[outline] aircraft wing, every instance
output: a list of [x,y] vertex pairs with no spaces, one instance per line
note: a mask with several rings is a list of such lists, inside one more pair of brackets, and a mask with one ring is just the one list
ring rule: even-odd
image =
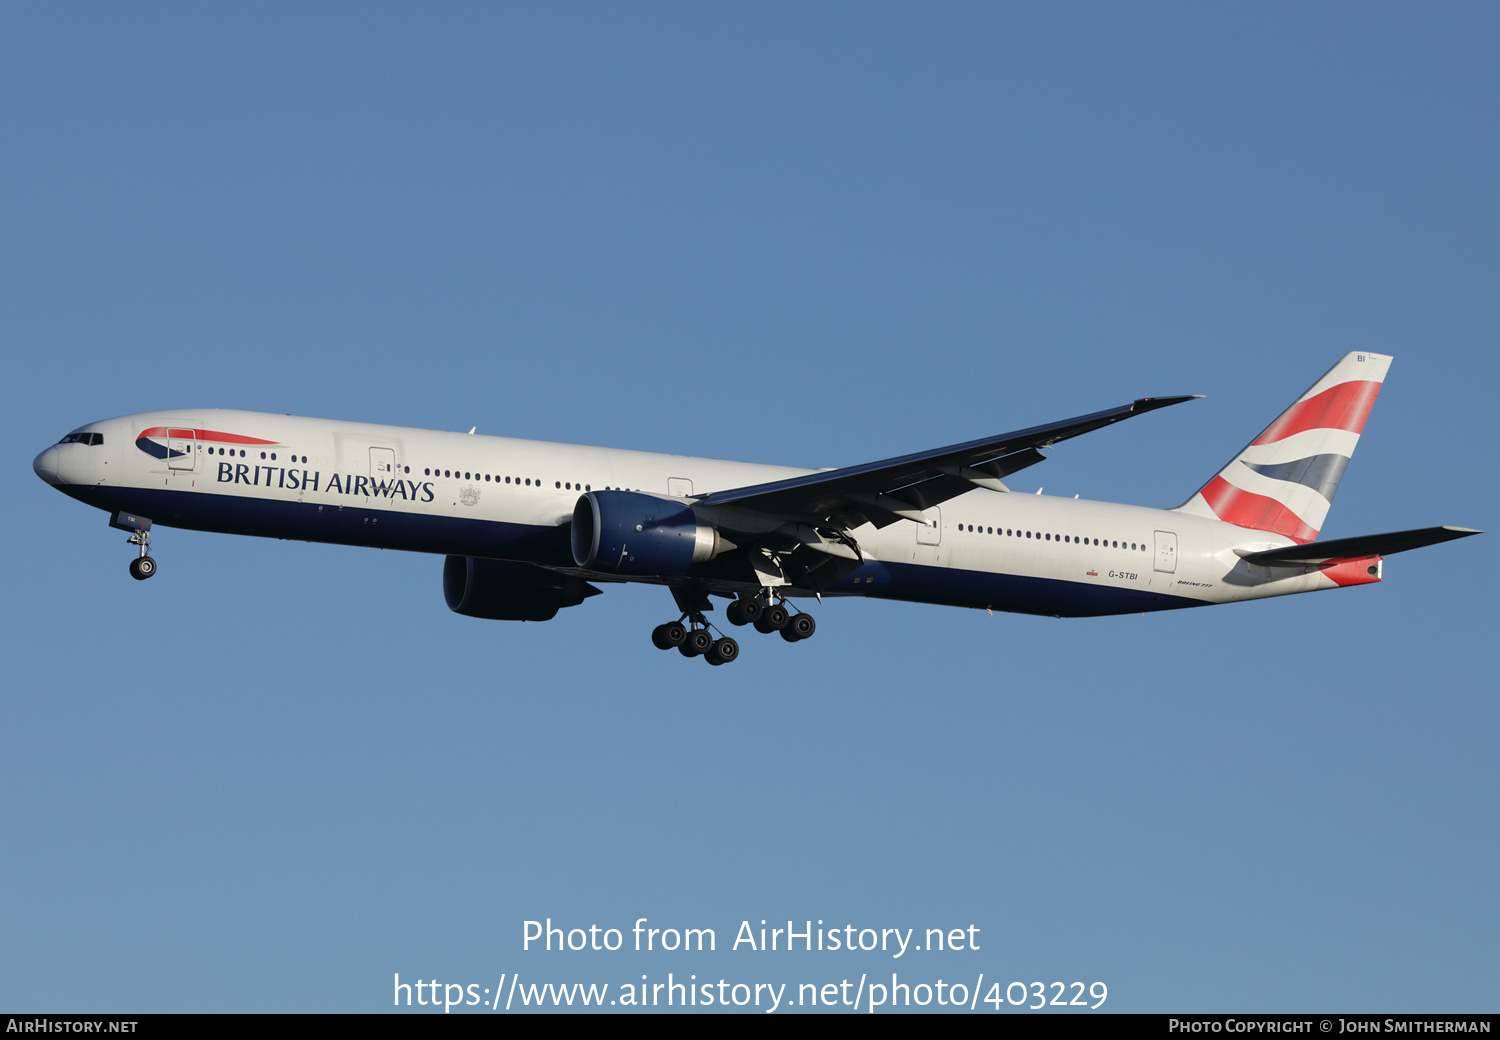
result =
[[700,500],[703,505],[733,507],[799,521],[817,523],[832,520],[848,528],[868,521],[881,528],[903,517],[925,523],[922,511],[980,486],[1005,491],[1001,478],[1046,458],[1037,450],[1149,411],[1194,399],[1199,395],[1139,399],[1130,404],[1048,424],[889,459],[713,493]]

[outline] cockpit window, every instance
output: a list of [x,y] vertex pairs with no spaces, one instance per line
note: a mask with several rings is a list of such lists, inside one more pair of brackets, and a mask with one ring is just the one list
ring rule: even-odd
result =
[[87,433],[71,433],[62,438],[58,444],[78,443],[92,445],[102,445],[103,441],[102,433],[94,432]]

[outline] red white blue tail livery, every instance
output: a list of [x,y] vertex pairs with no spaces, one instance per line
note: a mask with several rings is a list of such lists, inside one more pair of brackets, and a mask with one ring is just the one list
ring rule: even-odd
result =
[[1178,509],[1190,514],[1215,518],[1241,527],[1273,533],[1303,544],[1317,538],[1388,370],[1391,357],[1359,351],[1345,356],[1185,504]]

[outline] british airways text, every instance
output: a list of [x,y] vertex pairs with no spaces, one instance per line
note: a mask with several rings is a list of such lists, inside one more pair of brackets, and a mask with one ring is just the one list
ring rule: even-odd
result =
[[360,475],[334,474],[323,483],[320,471],[299,470],[281,467],[219,462],[217,478],[218,482],[239,483],[296,490],[315,491],[321,490],[325,493],[349,494],[373,497],[399,498],[414,502],[432,502],[435,497],[432,483],[407,481],[399,479],[379,479]]

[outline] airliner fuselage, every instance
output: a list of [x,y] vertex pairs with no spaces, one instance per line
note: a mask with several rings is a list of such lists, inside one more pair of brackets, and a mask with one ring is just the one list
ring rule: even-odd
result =
[[[1183,508],[1165,509],[1012,492],[998,478],[1044,458],[1036,449],[1133,414],[1127,409],[848,470],[819,471],[605,448],[217,409],[181,409],[124,416],[83,425],[38,456],[33,468],[60,491],[107,512],[146,552],[152,525],[423,552],[444,556],[449,606],[475,616],[541,620],[598,592],[591,582],[642,581],[671,587],[690,634],[708,626],[709,595],[734,597],[729,619],[767,629],[798,597],[856,595],[1055,616],[1103,615],[1198,606],[1380,581],[1381,553],[1414,546],[1392,543],[1352,546],[1346,555],[1309,553],[1306,501],[1331,500],[1328,462],[1255,463],[1251,445],[1238,461],[1250,470],[1229,493],[1211,483]],[[1277,518],[1251,527],[1214,513],[1270,500]],[[1337,415],[1312,431],[1352,445],[1365,416],[1355,424]],[[1447,527],[1415,545],[1469,532]],[[718,643],[710,634],[696,640],[707,657]],[[1136,402],[1135,413],[1183,399]],[[1307,459],[1348,458],[1313,450]]]

